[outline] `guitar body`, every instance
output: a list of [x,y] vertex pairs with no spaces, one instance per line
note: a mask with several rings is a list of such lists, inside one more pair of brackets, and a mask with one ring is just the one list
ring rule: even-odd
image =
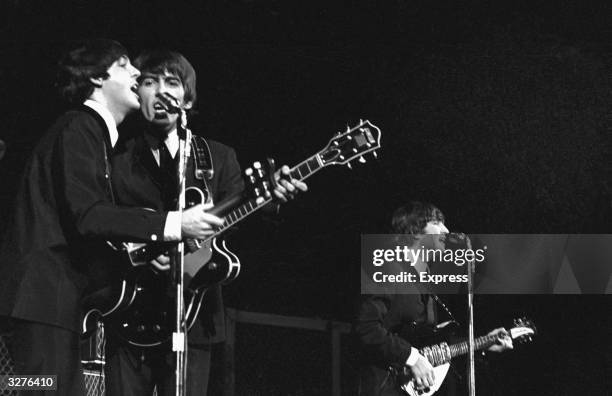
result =
[[[134,346],[148,347],[159,345],[170,340],[175,326],[175,298],[168,272],[155,271],[152,266],[138,266],[130,270],[119,288],[105,289],[88,298],[87,304],[98,308],[91,310],[87,310],[84,322],[84,331],[95,328],[95,324],[98,319],[104,318],[107,330]],[[185,255],[184,268],[184,277],[186,288],[184,295],[186,318],[188,329],[192,327],[197,317],[206,291],[217,284],[227,284],[236,278],[240,271],[240,262],[237,256],[228,249],[224,240],[220,238],[215,238],[198,247],[197,251]]]
[[[468,353],[468,345],[466,340],[455,344],[450,345],[445,342],[427,346],[420,348],[419,352],[432,364],[434,371],[435,382],[433,386],[425,389],[417,389],[412,376],[411,371],[407,366],[395,367],[391,367],[390,371],[397,376],[395,383],[399,385],[399,389],[403,394],[411,396],[429,396],[434,394],[441,387],[450,367],[450,361],[454,358]],[[515,326],[508,331],[508,336],[515,342],[522,342],[531,341],[536,332],[535,324],[525,318],[514,320]],[[479,337],[474,340],[474,351],[483,350],[497,343],[499,339],[497,335],[493,334]],[[444,328],[449,326],[443,323]],[[444,322],[449,324],[454,322]]]

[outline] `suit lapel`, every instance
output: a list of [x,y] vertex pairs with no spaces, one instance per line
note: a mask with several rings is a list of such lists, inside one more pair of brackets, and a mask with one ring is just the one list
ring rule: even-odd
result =
[[142,135],[137,138],[135,150],[135,157],[136,162],[140,164],[144,168],[146,172],[150,177],[154,184],[161,190],[163,177],[160,169],[147,142]]

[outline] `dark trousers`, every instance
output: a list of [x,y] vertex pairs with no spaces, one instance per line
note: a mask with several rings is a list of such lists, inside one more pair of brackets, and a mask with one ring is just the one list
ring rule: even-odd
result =
[[[105,368],[106,376],[106,396],[151,396],[154,386],[157,386],[157,396],[171,396],[175,394],[175,357],[169,346],[148,348],[135,348],[116,341],[109,336],[106,348],[106,364]],[[190,344],[187,349],[187,377],[186,388],[188,396],[206,396],[209,379],[211,356],[211,349],[209,345],[202,346]]]
[[14,365],[14,375],[57,375],[57,391],[23,391],[19,394],[26,395],[47,396],[52,395],[81,396],[86,394],[83,374],[80,357],[80,342],[79,335],[71,331],[54,326],[40,323],[18,320],[12,320],[12,330],[7,339],[8,346]]

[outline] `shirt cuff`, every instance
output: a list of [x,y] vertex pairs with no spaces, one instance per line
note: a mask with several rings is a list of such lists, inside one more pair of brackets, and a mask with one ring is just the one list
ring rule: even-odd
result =
[[181,212],[176,211],[168,212],[164,228],[164,241],[177,241],[181,240]]
[[410,367],[412,367],[417,361],[419,356],[419,352],[416,348],[412,347],[411,350],[411,352],[407,360],[406,361],[406,365]]

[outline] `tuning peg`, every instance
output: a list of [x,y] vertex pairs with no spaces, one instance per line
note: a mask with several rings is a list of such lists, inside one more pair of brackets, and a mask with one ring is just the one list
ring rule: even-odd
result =
[[253,167],[256,169],[260,169],[261,167],[261,163],[259,161],[255,161],[253,164]]
[[375,159],[376,158],[379,156],[377,156],[377,152],[375,151],[373,151],[373,155]]
[[348,162],[347,165],[348,168],[352,170],[352,166],[350,162]]
[[362,163],[366,163],[366,161],[364,157],[362,156],[360,157],[359,158],[359,162]]
[[244,171],[246,176],[251,176],[253,173],[253,169],[249,167],[250,168],[248,168]]
[[350,128],[348,124],[347,124],[346,128],[346,132],[350,132],[351,129]]
[[362,125],[363,124],[363,120],[361,118],[359,121],[359,125]]

